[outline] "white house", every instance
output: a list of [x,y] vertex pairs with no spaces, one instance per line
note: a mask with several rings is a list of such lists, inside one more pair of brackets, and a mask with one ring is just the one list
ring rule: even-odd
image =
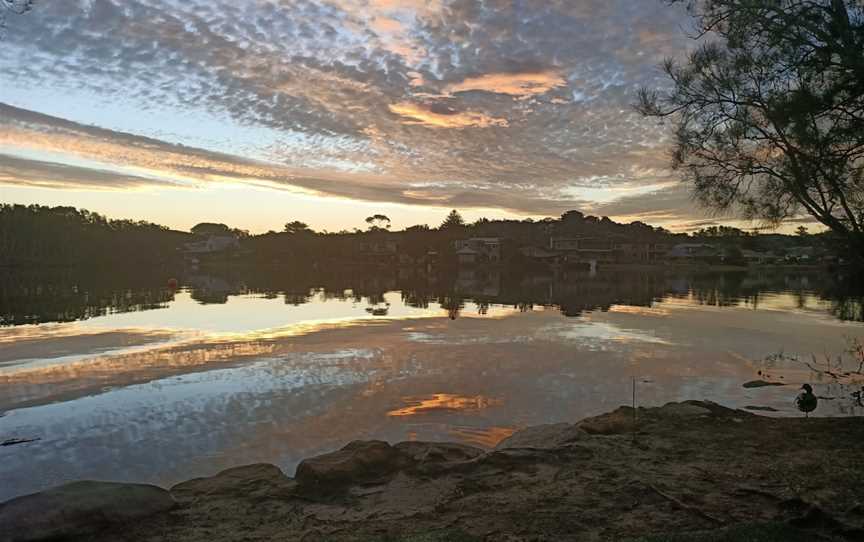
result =
[[204,238],[184,245],[184,251],[189,254],[205,254],[222,252],[239,248],[239,239],[234,235],[209,235]]

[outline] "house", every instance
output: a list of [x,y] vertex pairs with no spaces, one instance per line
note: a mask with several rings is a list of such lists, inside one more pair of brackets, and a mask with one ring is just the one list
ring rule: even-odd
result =
[[368,263],[396,263],[398,260],[398,254],[399,246],[396,240],[383,236],[375,236],[375,237],[362,240],[359,246],[359,259]]
[[567,263],[585,263],[593,261],[603,263],[614,263],[615,259],[614,249],[614,245],[611,239],[606,238],[588,237],[550,237],[548,248],[552,251],[564,253]]
[[189,255],[218,253],[231,250],[235,250],[239,248],[239,240],[237,236],[232,234],[222,234],[218,235],[209,235],[192,242],[184,244],[184,252]]
[[815,247],[792,247],[787,250],[786,258],[786,262],[803,264],[812,263],[818,261],[817,253]]
[[502,258],[501,243],[500,238],[478,238],[480,237],[463,240],[457,240],[455,243],[457,262],[464,265],[485,264],[496,264],[500,263]]
[[623,242],[619,242],[614,243],[615,258],[618,263],[640,263],[655,262],[664,259],[667,255],[669,251],[669,245],[664,243],[636,242],[629,241]]
[[667,255],[668,260],[689,261],[694,261],[707,259],[717,257],[719,253],[718,249],[712,245],[700,243],[683,243],[674,245]]
[[765,252],[746,249],[740,251],[744,260],[749,264],[766,264],[773,263],[776,258],[774,254],[770,252]]

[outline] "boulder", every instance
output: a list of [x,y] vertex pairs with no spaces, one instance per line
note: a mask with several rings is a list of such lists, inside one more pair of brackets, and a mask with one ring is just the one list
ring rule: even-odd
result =
[[87,481],[78,481],[37,493],[12,499],[0,505],[0,539],[4,542],[31,542],[54,539],[71,539],[94,534],[109,526],[128,523],[156,514],[169,511],[177,504],[166,490],[152,485]]
[[676,403],[668,403],[655,411],[653,413],[661,417],[686,418],[692,417],[711,416],[713,412],[704,406],[690,403]]
[[298,465],[295,478],[303,489],[326,491],[339,489],[355,483],[368,483],[382,481],[406,465],[406,456],[384,441],[354,441],[337,451],[305,459]]
[[[595,417],[585,419],[576,424],[576,427],[589,434],[596,435],[611,435],[628,433],[633,431],[634,427],[634,422],[633,409],[630,407],[619,407],[615,411]],[[644,409],[640,408],[638,414],[640,418],[643,416]]]
[[170,492],[179,502],[186,502],[200,498],[258,499],[279,498],[289,496],[294,488],[294,482],[282,472],[279,468],[272,464],[260,463],[233,468],[222,471],[211,477],[193,479],[178,484],[171,488]]
[[463,444],[412,441],[399,442],[394,447],[403,457],[400,461],[412,471],[427,475],[441,473],[466,464],[484,454],[483,450]]
[[560,447],[585,437],[587,433],[577,425],[563,423],[532,426],[516,432],[496,445],[496,450],[508,448],[529,448],[548,449]]

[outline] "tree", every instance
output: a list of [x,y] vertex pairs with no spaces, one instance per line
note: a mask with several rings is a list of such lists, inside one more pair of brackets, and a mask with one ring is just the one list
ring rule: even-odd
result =
[[307,233],[312,231],[306,223],[299,221],[293,221],[285,224],[283,231],[290,234]]
[[375,214],[365,219],[366,223],[369,224],[369,231],[379,231],[388,230],[391,226],[391,220],[386,216],[382,214]]
[[745,217],[776,225],[786,218],[806,212],[843,239],[850,253],[864,259],[864,4],[853,0],[666,0],[671,4],[686,4],[699,27],[694,39],[705,41],[691,53],[684,64],[669,59],[662,66],[671,83],[671,90],[640,89],[637,110],[646,116],[675,119],[675,140],[672,164],[692,184],[697,200],[716,211],[739,210]]
[[454,208],[447,216],[441,225],[441,229],[448,229],[460,227],[464,226],[465,224],[464,220],[460,214]]
[[796,234],[800,237],[804,238],[808,236],[809,234],[808,228],[802,225],[803,226],[799,226],[796,230]]
[[207,236],[215,235],[216,236],[223,236],[231,234],[231,230],[227,225],[220,223],[205,223],[207,222],[197,224],[191,228],[190,232],[196,235]]

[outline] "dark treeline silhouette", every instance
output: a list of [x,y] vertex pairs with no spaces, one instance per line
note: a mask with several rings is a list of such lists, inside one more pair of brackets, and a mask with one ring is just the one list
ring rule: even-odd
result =
[[358,264],[425,264],[431,261],[446,266],[455,263],[454,242],[470,238],[496,238],[503,241],[501,263],[514,267],[523,267],[531,264],[520,249],[524,247],[547,247],[552,237],[594,238],[611,242],[634,243],[660,243],[671,246],[677,243],[708,242],[733,254],[730,248],[771,251],[781,256],[791,247],[810,246],[829,254],[834,246],[832,233],[809,234],[802,228],[798,235],[760,234],[724,226],[712,226],[690,234],[672,232],[637,221],[627,224],[618,223],[606,217],[595,217],[572,210],[557,218],[514,220],[491,220],[483,218],[469,224],[455,210],[449,213],[440,226],[416,225],[400,231],[390,231],[389,218],[383,215],[374,215],[366,219],[365,229],[336,232],[319,232],[301,221],[289,221],[282,232],[272,231],[258,235],[223,224],[206,222],[197,225],[188,233],[143,221],[109,219],[99,214],[70,207],[4,205],[0,207],[0,266],[84,266],[102,263],[144,266],[157,270],[180,263],[184,254],[199,263],[227,262],[250,265],[275,264],[288,266]]
[[55,265],[89,265],[101,262],[122,262],[128,264],[144,263],[154,266],[176,257],[179,247],[192,236],[188,233],[178,232],[149,222],[126,220],[111,220],[99,214],[70,207],[51,207],[36,205],[18,205],[0,204],[0,266]]

